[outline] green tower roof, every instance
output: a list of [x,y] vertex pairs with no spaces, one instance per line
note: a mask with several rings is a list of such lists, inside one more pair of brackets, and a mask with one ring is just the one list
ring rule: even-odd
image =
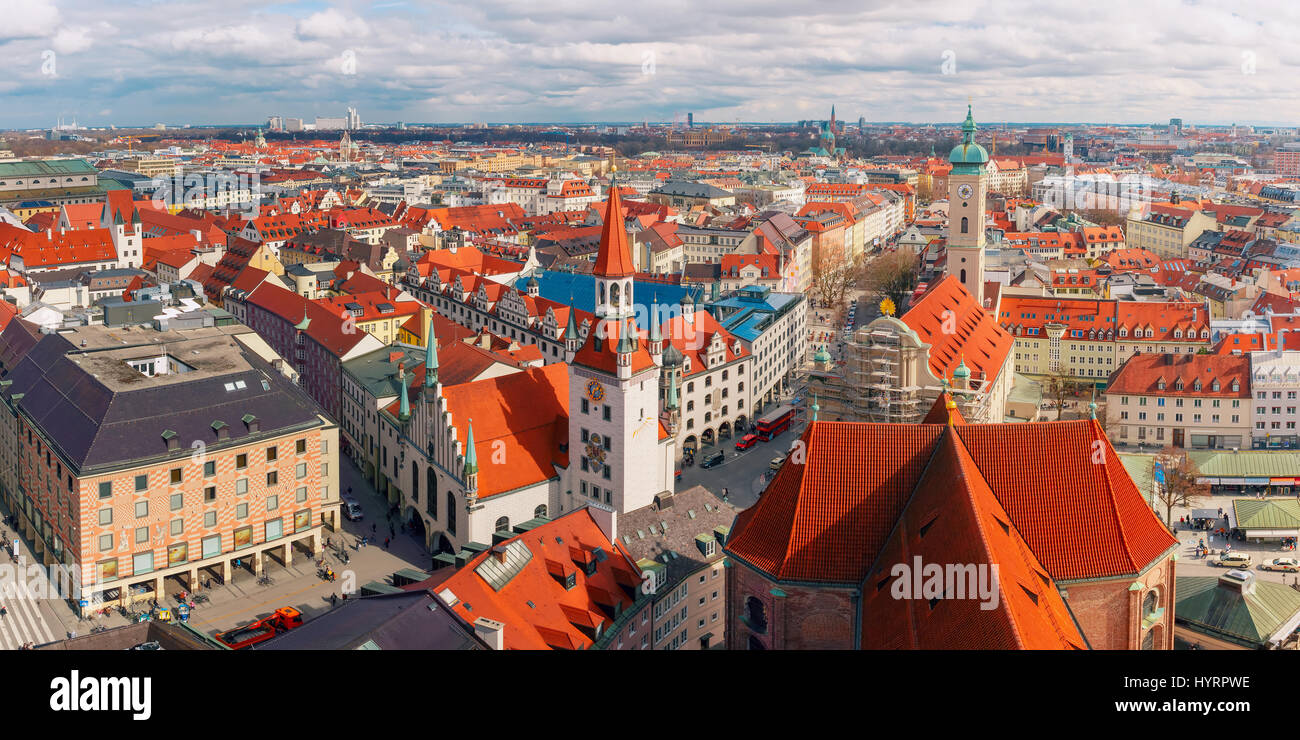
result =
[[[954,166],[953,172],[957,174],[969,173],[973,168],[977,171],[988,162],[989,157],[987,151],[973,140],[977,129],[970,106],[968,106],[968,114],[962,126],[963,137],[961,142],[950,151],[949,160]],[[958,167],[965,164],[967,167]]]
[[467,420],[467,434],[465,446],[465,457],[464,474],[467,476],[478,472],[477,458],[475,448],[472,418]]

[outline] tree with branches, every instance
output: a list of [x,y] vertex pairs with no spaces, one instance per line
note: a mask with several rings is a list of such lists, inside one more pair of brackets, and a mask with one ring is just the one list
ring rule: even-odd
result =
[[841,305],[849,288],[858,282],[858,270],[855,264],[838,253],[831,253],[821,257],[814,268],[811,280],[811,291],[823,305],[835,308]]
[[1164,483],[1157,488],[1156,498],[1165,508],[1165,523],[1172,529],[1172,509],[1176,506],[1190,508],[1194,508],[1201,497],[1208,495],[1209,485],[1197,482],[1201,475],[1199,469],[1182,448],[1167,446],[1154,456],[1163,471]]
[[901,310],[905,301],[915,289],[919,278],[918,267],[918,257],[906,249],[892,252],[884,252],[867,263],[860,272],[860,287],[880,299],[887,297]]
[[1072,390],[1075,382],[1072,376],[1064,366],[1059,366],[1052,369],[1046,377],[1046,389],[1057,412],[1056,421],[1061,420],[1066,397]]

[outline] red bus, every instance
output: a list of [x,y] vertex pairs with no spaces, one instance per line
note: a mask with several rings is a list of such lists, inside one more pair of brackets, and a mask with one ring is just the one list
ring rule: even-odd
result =
[[769,441],[789,428],[794,418],[796,411],[795,407],[790,405],[782,405],[764,414],[755,421],[754,432],[764,441]]

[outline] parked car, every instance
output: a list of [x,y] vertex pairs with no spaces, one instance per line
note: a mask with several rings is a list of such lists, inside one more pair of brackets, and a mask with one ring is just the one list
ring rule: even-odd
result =
[[746,450],[753,446],[759,441],[759,437],[754,434],[746,434],[736,442],[735,447],[738,450]]
[[1291,572],[1300,572],[1300,561],[1295,558],[1277,558],[1262,563],[1258,566],[1260,570]]
[[783,454],[775,457],[770,461],[769,466],[770,470],[779,470],[785,461],[787,456]]
[[1250,555],[1246,553],[1235,552],[1222,555],[1211,561],[1210,564],[1220,567],[1240,569],[1249,569],[1252,564],[1252,559]]
[[726,457],[722,451],[717,451],[708,455],[701,461],[700,466],[703,469],[708,469],[720,465]]
[[361,521],[364,517],[364,512],[360,505],[354,501],[344,502],[343,508],[346,518],[351,521]]

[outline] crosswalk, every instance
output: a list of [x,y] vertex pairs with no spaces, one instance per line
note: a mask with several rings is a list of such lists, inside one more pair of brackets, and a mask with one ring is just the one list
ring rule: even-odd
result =
[[12,583],[0,585],[0,605],[5,608],[6,614],[0,618],[0,649],[15,650],[30,642],[38,645],[53,641],[55,637],[35,597],[30,593]]

